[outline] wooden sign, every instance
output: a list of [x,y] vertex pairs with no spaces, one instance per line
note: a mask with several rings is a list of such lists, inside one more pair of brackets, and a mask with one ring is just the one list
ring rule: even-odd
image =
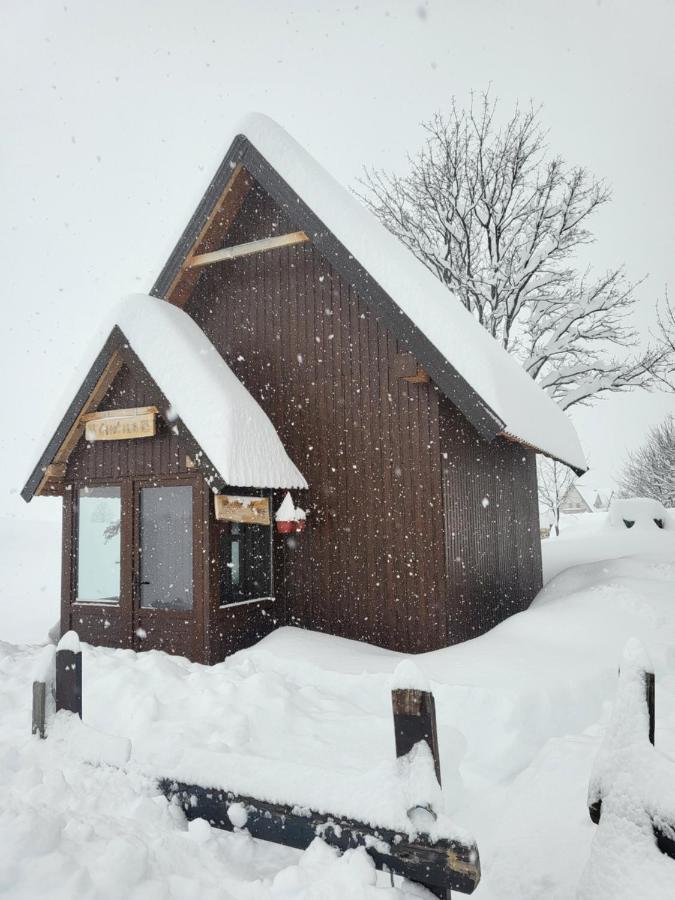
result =
[[154,406],[129,409],[117,409],[86,414],[80,417],[85,426],[85,437],[87,441],[92,442],[106,440],[122,440],[149,437],[156,435],[156,418],[158,410]]
[[271,520],[269,498],[265,497],[256,497],[221,495],[214,495],[216,520],[252,524],[269,525]]

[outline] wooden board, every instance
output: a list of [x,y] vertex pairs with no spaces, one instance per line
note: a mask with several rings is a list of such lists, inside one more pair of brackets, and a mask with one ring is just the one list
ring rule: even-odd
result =
[[282,235],[261,239],[219,249],[214,251],[193,256],[188,264],[188,268],[194,268],[228,260],[232,260],[242,257],[307,242],[309,238],[302,230]]
[[319,834],[324,842],[342,852],[363,846],[379,868],[395,873],[424,886],[438,896],[448,896],[450,889],[471,895],[480,881],[481,872],[478,848],[473,841],[462,842],[448,837],[433,838],[422,831],[411,837],[405,833],[339,816],[253,798],[222,790],[184,783],[163,777],[159,782],[159,788],[168,799],[179,803],[189,821],[202,817],[214,827],[229,831],[235,830],[229,815],[230,807],[245,808],[247,816],[246,827],[252,837],[305,850]]
[[120,409],[103,411],[82,415],[81,420],[85,425],[85,438],[87,442],[136,439],[136,438],[153,437],[156,433],[156,424],[157,408],[153,406],[128,409]]
[[269,498],[265,497],[254,497],[223,495],[215,495],[214,499],[216,520],[252,524],[269,525],[271,520]]

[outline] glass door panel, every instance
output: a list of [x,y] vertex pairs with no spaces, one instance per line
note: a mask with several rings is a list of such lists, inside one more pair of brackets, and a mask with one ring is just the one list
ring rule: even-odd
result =
[[120,589],[121,529],[121,490],[119,486],[84,487],[78,491],[77,506],[77,581],[76,602],[107,603],[119,603]]
[[188,485],[165,485],[154,487],[140,487],[139,568],[139,586],[140,604],[141,608],[182,611],[191,610],[193,605],[193,506],[192,487]]

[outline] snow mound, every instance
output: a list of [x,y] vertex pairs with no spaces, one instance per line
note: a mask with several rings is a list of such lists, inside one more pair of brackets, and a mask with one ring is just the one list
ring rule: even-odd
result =
[[607,527],[620,529],[631,528],[638,530],[646,529],[650,533],[654,532],[655,528],[664,529],[672,529],[673,525],[668,510],[658,501],[648,498],[632,498],[628,499],[614,499],[609,507],[607,519]]

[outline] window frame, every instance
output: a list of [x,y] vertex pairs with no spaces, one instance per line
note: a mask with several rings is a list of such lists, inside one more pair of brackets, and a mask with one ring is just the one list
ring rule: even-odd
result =
[[[124,582],[125,548],[124,516],[125,492],[122,478],[109,480],[92,480],[91,482],[75,484],[71,487],[72,495],[72,573],[71,602],[73,606],[79,606],[87,608],[101,607],[111,609],[119,609],[123,606],[125,589]],[[116,598],[104,598],[93,600],[80,599],[78,595],[80,563],[80,495],[84,490],[116,487],[119,491],[120,511],[120,549],[119,582],[118,594]]]
[[[253,523],[239,523],[226,520],[214,520],[215,528],[217,600],[217,609],[222,610],[259,602],[275,600],[275,590],[274,541],[274,522],[273,517],[270,513],[270,525],[264,525]],[[241,528],[268,529],[269,565],[269,591],[258,596],[244,599],[234,599],[228,602],[222,602],[222,568],[226,563],[221,552],[221,543],[224,533],[231,535],[231,525],[237,525]],[[237,494],[241,496],[270,497],[270,511],[272,504],[271,492],[247,493],[237,489]],[[243,557],[240,552],[239,563],[241,569]]]

